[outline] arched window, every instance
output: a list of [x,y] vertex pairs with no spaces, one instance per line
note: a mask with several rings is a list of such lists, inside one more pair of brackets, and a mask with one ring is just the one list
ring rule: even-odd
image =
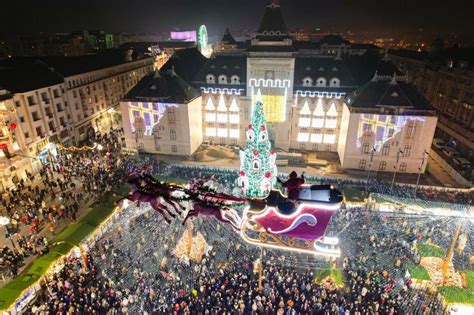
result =
[[330,81],[330,87],[339,87],[340,85],[340,80],[337,78],[332,78]]
[[206,82],[209,84],[215,84],[215,76],[212,74],[208,74],[206,77]]
[[325,87],[326,85],[326,79],[322,77],[321,77],[317,79],[316,86],[319,87]]
[[236,75],[232,75],[231,78],[231,84],[240,84],[240,80],[239,76]]
[[312,86],[313,82],[312,78],[308,77],[305,77],[303,80],[303,86]]
[[227,76],[225,75],[219,75],[218,79],[218,83],[221,84],[225,84],[229,83],[227,81]]

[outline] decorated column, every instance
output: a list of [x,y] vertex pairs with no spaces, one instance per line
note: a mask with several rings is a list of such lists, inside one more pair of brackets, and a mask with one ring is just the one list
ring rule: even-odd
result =
[[277,172],[276,163],[276,152],[271,148],[271,144],[269,140],[267,126],[264,117],[262,102],[258,99],[253,110],[251,121],[246,132],[246,137],[247,141],[240,153],[240,172],[238,182],[239,186],[244,194],[250,198],[267,196],[274,185],[276,181]]

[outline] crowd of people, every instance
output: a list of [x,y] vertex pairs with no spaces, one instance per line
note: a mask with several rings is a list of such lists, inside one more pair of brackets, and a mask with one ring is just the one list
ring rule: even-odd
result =
[[[12,246],[1,255],[5,263],[1,265],[3,273],[9,276],[16,276],[18,270],[23,264],[26,257],[47,252],[46,246],[42,245],[45,235],[54,236],[58,225],[62,222],[75,222],[80,208],[95,200],[104,192],[111,189],[115,185],[119,185],[123,176],[116,163],[120,149],[119,134],[116,130],[95,140],[101,142],[108,152],[97,150],[72,151],[64,150],[55,158],[54,163],[45,163],[39,173],[39,178],[31,176],[20,180],[14,189],[9,190],[0,197],[0,212],[5,214],[10,222],[5,228],[6,238],[11,238]],[[38,244],[31,253],[31,244]],[[44,230],[48,233],[39,233]]]
[[[42,294],[29,310],[34,314],[47,313],[103,313],[108,312],[130,314],[342,314],[442,314],[445,310],[439,300],[425,292],[413,289],[411,279],[406,276],[405,264],[416,256],[409,242],[419,231],[418,226],[421,222],[409,223],[402,220],[389,220],[384,216],[368,212],[361,208],[344,209],[339,212],[332,224],[338,230],[344,256],[333,266],[341,269],[345,287],[337,286],[334,280],[315,281],[316,273],[322,268],[327,268],[334,264],[308,255],[284,252],[276,250],[263,250],[245,243],[231,230],[207,219],[198,218],[193,221],[194,233],[202,233],[209,244],[201,262],[176,257],[174,253],[178,240],[185,230],[179,222],[167,226],[156,213],[147,211],[144,205],[128,208],[98,242],[91,248],[87,259],[71,257],[62,271],[48,280]],[[259,285],[258,266],[255,262],[259,259],[262,263],[262,279]],[[349,228],[342,229],[349,223]]]

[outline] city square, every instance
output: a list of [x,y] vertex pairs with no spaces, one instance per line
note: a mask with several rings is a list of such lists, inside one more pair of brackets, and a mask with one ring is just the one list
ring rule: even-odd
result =
[[52,35],[8,37],[0,45],[0,230],[0,311],[10,314],[474,314],[473,192],[472,185],[474,88],[472,34],[462,33],[442,41],[438,25],[433,25],[437,38],[418,30],[417,35],[363,35],[364,31],[346,32],[296,29],[293,10],[314,10],[318,5],[275,0],[254,4],[261,20],[253,22],[252,31],[211,30],[212,18],[199,18],[194,31],[168,27],[166,34],[110,34],[92,29]]

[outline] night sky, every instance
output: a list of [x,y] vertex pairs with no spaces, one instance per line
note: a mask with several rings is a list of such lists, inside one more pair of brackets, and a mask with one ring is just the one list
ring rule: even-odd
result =
[[[195,28],[201,24],[206,24],[210,33],[222,33],[227,25],[232,29],[256,29],[263,13],[266,0],[99,0],[0,0],[0,32],[17,35],[29,33],[48,32],[67,32],[78,29],[100,29],[110,32],[150,33],[169,32],[172,28],[186,29]],[[415,31],[421,27],[427,32],[446,34],[450,32],[474,32],[473,18],[474,0],[348,0],[280,0],[287,25],[290,29],[301,28],[308,30],[319,27],[324,31],[376,31],[394,33]]]

